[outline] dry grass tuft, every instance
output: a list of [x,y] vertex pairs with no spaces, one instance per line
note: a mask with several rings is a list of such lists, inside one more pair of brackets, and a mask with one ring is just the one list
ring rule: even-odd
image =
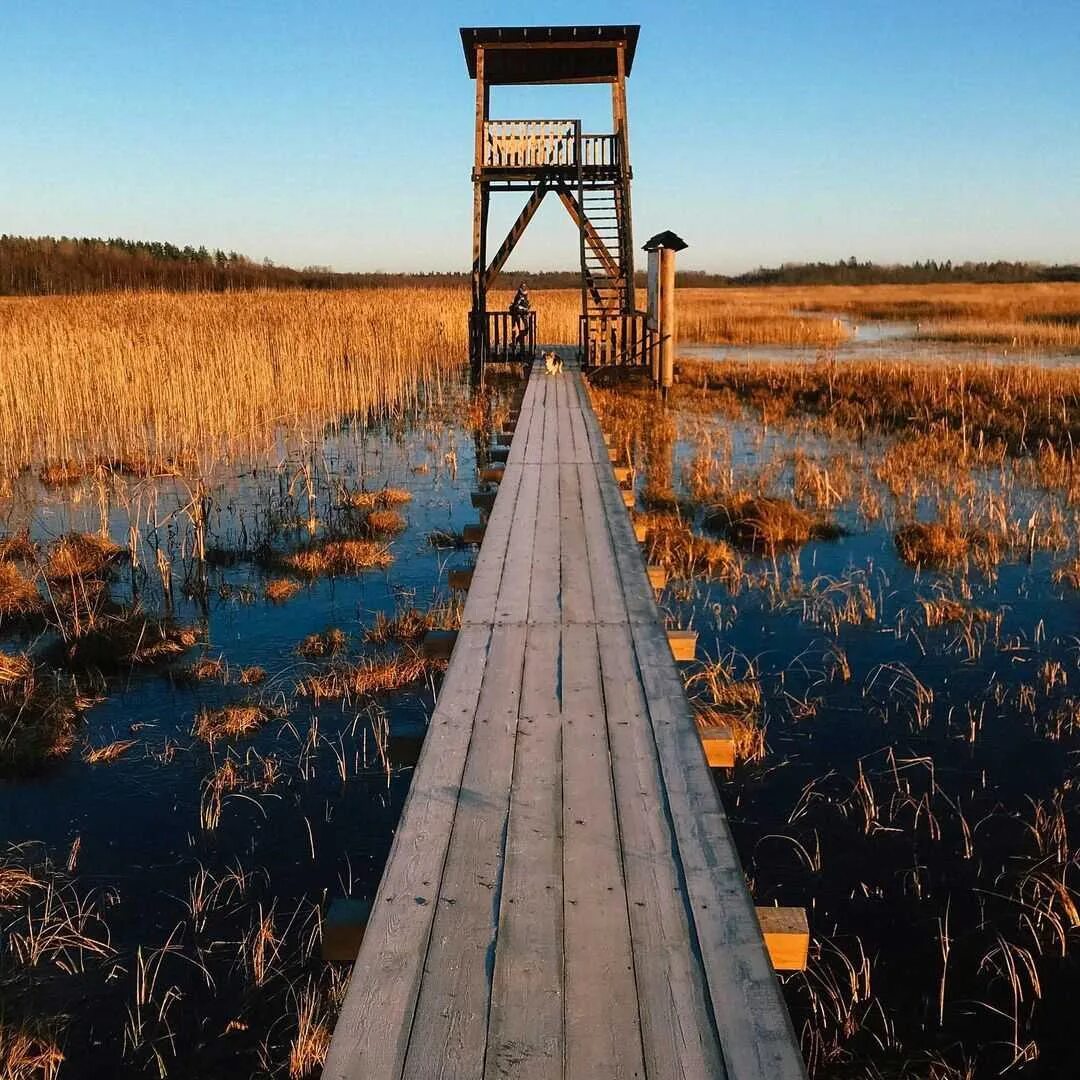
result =
[[296,650],[299,655],[309,658],[314,658],[338,655],[347,648],[348,640],[346,633],[338,628],[329,628],[323,632],[309,635],[298,645]]
[[38,550],[37,544],[31,540],[28,526],[17,531],[0,537],[0,561],[11,560],[31,560],[35,558]]
[[323,1065],[329,1048],[331,1037],[331,1028],[322,1010],[320,997],[316,988],[310,984],[300,993],[297,1003],[297,1031],[290,1044],[289,1063],[289,1080],[300,1080],[311,1075]]
[[1052,579],[1055,584],[1065,584],[1074,589],[1080,590],[1080,557],[1076,557],[1066,564],[1058,567],[1053,572]]
[[60,539],[52,548],[45,569],[46,576],[50,581],[95,576],[103,573],[124,554],[124,549],[107,537],[85,533],[70,533]]
[[198,634],[195,628],[178,625],[169,620],[148,615],[137,606],[114,615],[105,615],[95,619],[92,627],[67,642],[64,650],[67,661],[80,666],[109,670],[130,665],[140,666],[156,664],[179,656],[198,643]]
[[709,506],[706,512],[706,526],[728,534],[735,543],[750,550],[767,551],[800,546],[813,539],[833,539],[841,533],[835,525],[814,516],[785,499],[737,492]]
[[283,557],[282,563],[291,569],[310,576],[353,574],[368,569],[389,567],[393,562],[393,555],[385,545],[371,540],[345,539],[332,539],[314,543],[292,554]]
[[920,601],[928,628],[954,623],[971,624],[977,622],[989,622],[992,617],[991,613],[983,609],[942,596]]
[[765,755],[764,731],[761,724],[762,706],[761,686],[752,671],[745,677],[737,677],[731,664],[721,660],[704,663],[687,681],[687,689],[693,694],[698,726],[722,724],[731,729],[737,760],[754,761]]
[[427,539],[430,546],[437,549],[460,549],[470,546],[465,540],[462,533],[449,530],[437,529],[428,534]]
[[0,776],[18,776],[34,772],[49,762],[66,756],[73,747],[80,717],[80,699],[73,693],[62,688],[57,678],[47,676],[25,655],[0,654]]
[[338,666],[327,672],[306,677],[299,685],[298,691],[317,700],[327,698],[331,699],[396,691],[417,682],[439,666],[413,651],[392,656],[368,658],[352,664]]
[[54,1080],[64,1060],[64,1055],[56,1041],[54,1033],[22,1027],[15,1027],[0,1019],[0,1076],[5,1080]]
[[88,749],[84,755],[83,760],[89,764],[108,763],[115,761],[128,751],[132,746],[136,745],[136,740],[116,740],[104,746]]
[[900,527],[893,536],[901,559],[910,565],[937,568],[955,567],[963,563],[967,557],[971,546],[971,538],[953,521],[928,523],[914,522]]
[[429,630],[451,630],[460,628],[462,606],[457,601],[436,605],[426,611],[414,607],[406,608],[389,617],[383,612],[377,613],[374,624],[365,631],[365,641],[379,645],[387,645],[393,643],[405,645],[417,645]]
[[251,665],[240,669],[238,676],[238,680],[239,684],[248,686],[261,684],[267,677],[267,673],[265,669],[256,665]]
[[217,739],[227,737],[234,738],[248,734],[260,727],[270,718],[267,710],[257,704],[241,703],[214,709],[205,708],[197,714],[193,733],[199,738],[211,744]]
[[183,675],[193,681],[205,681],[218,680],[224,682],[228,675],[228,669],[223,657],[219,656],[215,658],[204,656],[197,660],[183,671]]
[[0,561],[0,619],[19,619],[41,614],[44,609],[44,603],[34,583],[29,579],[12,563]]
[[700,731],[705,731],[710,728],[721,727],[727,728],[731,732],[735,761],[753,762],[764,757],[766,748],[763,730],[760,725],[758,715],[752,711],[728,711],[706,706],[697,708],[695,715],[695,721]]
[[646,549],[649,561],[665,567],[672,575],[688,580],[700,575],[718,578],[732,585],[741,577],[742,564],[738,554],[732,546],[724,541],[697,535],[679,515],[652,513],[638,516],[636,520],[646,526]]
[[70,461],[61,462],[48,464],[42,467],[39,473],[39,479],[42,485],[51,489],[73,485],[81,480],[92,472],[92,468]]
[[275,603],[282,603],[292,598],[303,587],[296,581],[289,578],[274,578],[266,583],[264,590],[264,596],[269,600]]
[[390,509],[408,502],[412,500],[412,493],[405,489],[399,488],[387,487],[374,491],[367,491],[361,490],[353,491],[343,490],[341,500],[343,506],[353,510],[368,512],[374,510],[381,510]]
[[406,522],[403,516],[397,511],[393,509],[374,509],[365,515],[362,525],[364,533],[374,539],[391,537],[400,533],[406,528]]

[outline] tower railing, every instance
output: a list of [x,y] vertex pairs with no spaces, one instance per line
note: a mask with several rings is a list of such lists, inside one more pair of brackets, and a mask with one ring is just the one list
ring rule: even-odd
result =
[[617,170],[622,160],[618,134],[577,134],[579,122],[572,120],[495,120],[484,122],[482,168],[494,170],[575,170],[579,162],[586,169]]

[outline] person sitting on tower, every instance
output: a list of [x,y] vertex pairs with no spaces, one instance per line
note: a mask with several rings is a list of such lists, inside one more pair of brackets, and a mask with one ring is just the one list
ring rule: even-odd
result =
[[513,342],[516,347],[523,344],[526,335],[528,320],[528,315],[531,309],[526,282],[521,282],[509,306],[512,323]]

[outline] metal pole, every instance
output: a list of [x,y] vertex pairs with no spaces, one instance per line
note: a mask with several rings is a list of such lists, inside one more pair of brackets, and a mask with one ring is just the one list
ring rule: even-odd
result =
[[677,331],[675,297],[675,250],[663,247],[660,252],[660,272],[661,376],[660,384],[663,397],[666,401],[668,390],[673,384],[675,347],[677,338]]

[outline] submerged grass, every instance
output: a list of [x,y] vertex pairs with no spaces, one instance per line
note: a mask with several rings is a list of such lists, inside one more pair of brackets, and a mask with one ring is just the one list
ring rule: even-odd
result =
[[311,544],[294,553],[282,557],[281,564],[288,568],[308,576],[353,574],[364,570],[389,567],[393,562],[393,555],[385,544],[372,540],[348,539],[326,539]]

